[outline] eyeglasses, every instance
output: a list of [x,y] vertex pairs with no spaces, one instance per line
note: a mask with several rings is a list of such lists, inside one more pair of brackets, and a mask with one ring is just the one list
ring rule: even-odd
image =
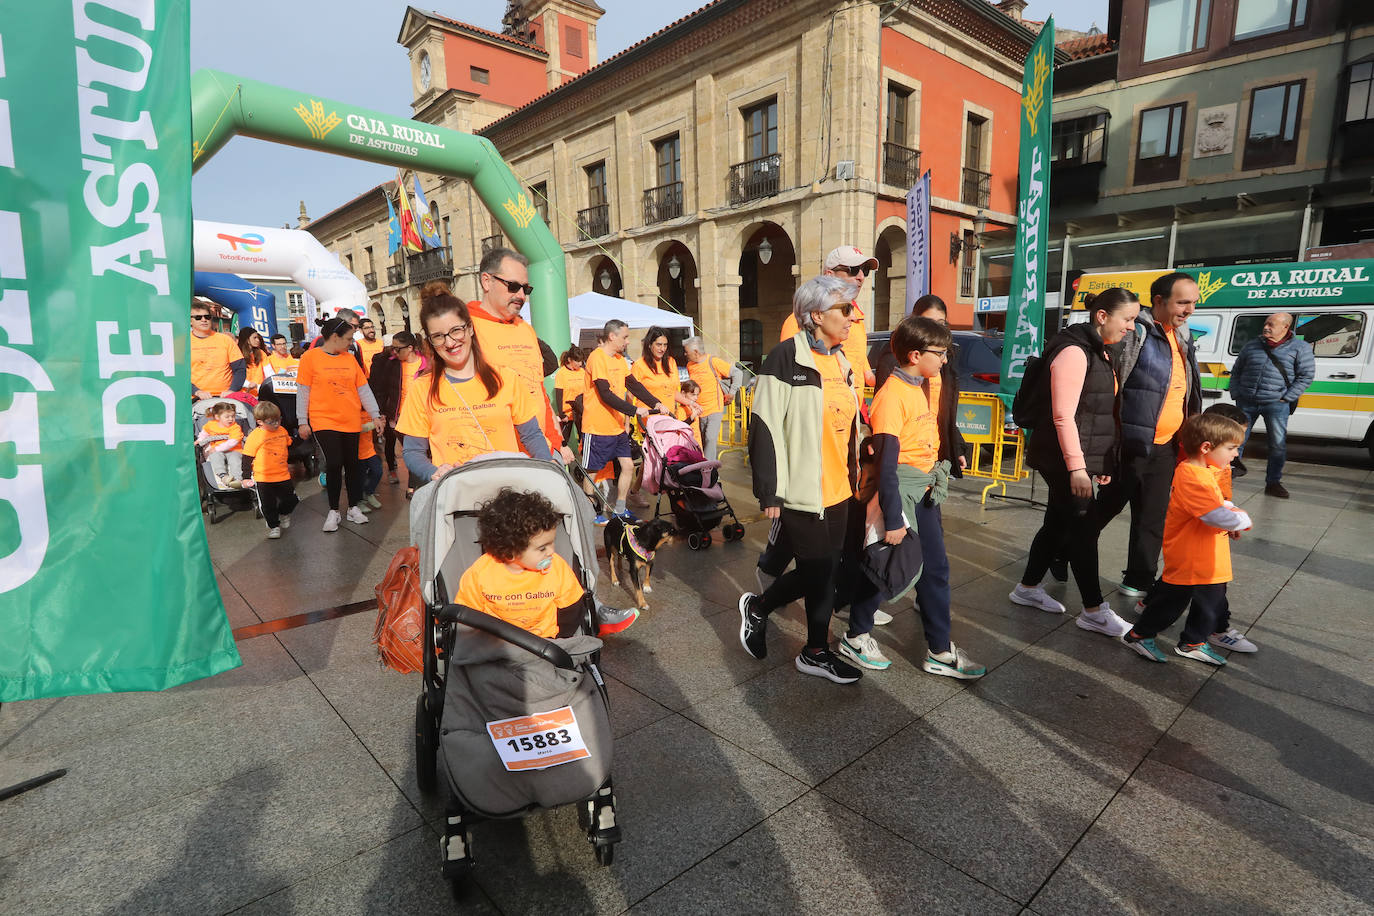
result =
[[846,265],[838,265],[832,269],[833,271],[842,272],[851,277],[866,276],[870,273],[870,269],[866,264],[855,267],[851,267]]
[[936,355],[943,361],[948,359],[948,353],[947,349],[926,349],[924,350],[918,351],[924,354]]
[[454,343],[458,343],[468,338],[471,331],[471,324],[465,324],[453,327],[447,333],[433,333],[428,335],[428,339],[432,345],[438,347],[444,345],[446,341],[451,341]]
[[194,314],[189,316],[192,321],[209,321],[211,318],[211,316],[207,314]]
[[855,305],[851,302],[845,302],[847,303],[838,304],[827,310],[839,310],[845,318],[850,317],[853,311]]
[[524,295],[528,296],[532,294],[533,290],[533,286],[527,283],[522,284],[516,281],[508,280],[497,275],[488,273],[488,276],[495,280],[505,284],[509,293],[513,294],[523,290]]

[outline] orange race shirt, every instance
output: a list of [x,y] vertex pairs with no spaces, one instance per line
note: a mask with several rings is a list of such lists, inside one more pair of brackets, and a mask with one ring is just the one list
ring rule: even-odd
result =
[[575,398],[584,393],[586,386],[586,379],[585,370],[573,370],[560,366],[554,376],[554,387],[562,391],[563,416],[572,417],[572,403]]
[[496,368],[501,384],[496,394],[489,397],[483,384],[478,377],[456,383],[446,377],[440,387],[437,403],[430,403],[431,378],[428,373],[405,382],[408,390],[396,427],[399,433],[429,440],[432,459],[436,465],[464,463],[477,455],[498,451],[518,453],[521,449],[515,426],[537,417],[535,407],[517,376],[508,369]]
[[385,348],[385,344],[379,339],[372,341],[368,341],[365,337],[357,339],[356,344],[362,357],[362,361],[365,374],[370,377],[373,358]]
[[708,357],[700,362],[687,364],[688,376],[701,388],[696,398],[702,410],[703,417],[722,412],[724,400],[720,380],[729,378],[731,369],[728,363],[718,357]]
[[299,365],[300,360],[289,356],[282,357],[272,353],[265,357],[264,366],[271,369],[274,374],[296,370]]
[[553,555],[551,565],[548,571],[524,570],[513,572],[502,563],[484,552],[461,577],[454,602],[491,615],[544,638],[552,638],[558,635],[557,609],[569,607],[581,600],[585,591],[567,562],[557,555]]
[[1170,346],[1172,363],[1169,386],[1158,418],[1154,443],[1161,444],[1169,441],[1181,426],[1184,419],[1184,409],[1187,380],[1187,374],[1182,355],[1175,332],[1166,330],[1165,334]]
[[1232,577],[1229,540],[1227,531],[1206,524],[1199,517],[1222,506],[1223,499],[1220,483],[1222,468],[1200,467],[1183,461],[1175,469],[1171,496],[1166,517],[1163,540],[1164,567],[1162,577],[1165,582],[1178,585],[1197,585],[1229,582]]
[[358,388],[367,384],[367,379],[352,353],[347,351],[334,355],[327,354],[322,346],[306,350],[301,360],[297,375],[298,383],[310,387],[309,413],[308,422],[312,428],[345,432],[358,432],[361,428],[360,413],[362,409]]
[[[374,431],[360,428],[359,445],[359,460],[366,460],[376,455],[374,436]],[[362,410],[360,422],[364,427],[369,423],[373,422],[371,418],[366,412]]]
[[191,382],[194,387],[218,395],[227,391],[232,380],[230,364],[243,358],[234,338],[222,333],[213,333],[203,339],[191,333]]
[[251,365],[246,367],[246,377],[243,389],[255,394],[265,377],[265,360],[255,366]]
[[539,415],[541,427],[549,441],[551,450],[556,453],[562,444],[561,433],[555,421],[551,404],[544,386],[543,358],[537,335],[533,327],[518,316],[512,321],[503,321],[486,311],[480,300],[468,303],[475,332],[486,360],[490,364],[512,370],[524,384],[527,393],[535,403],[542,406]]
[[821,445],[823,506],[830,507],[853,495],[849,472],[849,455],[851,431],[857,410],[857,403],[853,389],[847,384],[837,357],[833,355],[813,353],[822,381],[825,410],[823,436]]
[[228,451],[243,452],[244,437],[241,428],[237,422],[232,422],[228,424],[221,424],[214,420],[208,420],[202,427],[203,433],[218,440],[207,443],[207,448],[212,448],[223,442],[225,438],[239,440],[238,444]]
[[[939,443],[936,413],[938,402],[938,390],[927,391],[921,386],[915,386],[895,376],[877,392],[870,407],[870,417],[874,434],[886,434],[897,438],[900,447],[898,463],[912,466],[923,472],[930,472],[938,458]],[[926,382],[939,382],[937,377]]]
[[[860,320],[851,322],[848,335],[843,344],[843,350],[854,372],[854,387],[861,391],[865,384],[865,378],[870,369],[868,354],[867,332],[863,320],[863,313],[856,304],[851,303],[853,307],[852,315]],[[783,323],[780,343],[796,335],[799,329],[794,315],[789,314]]]
[[584,400],[582,432],[596,435],[616,435],[625,432],[625,414],[604,404],[596,390],[595,381],[602,379],[607,380],[612,393],[623,399],[626,395],[625,380],[631,370],[621,356],[610,356],[602,347],[596,347],[589,356],[585,368],[586,384]]
[[289,481],[291,477],[288,465],[288,448],[292,438],[282,426],[270,431],[262,426],[258,426],[250,433],[243,447],[244,454],[253,458],[252,477],[255,481],[265,483]]
[[669,372],[665,374],[652,368],[646,359],[636,360],[631,369],[631,373],[667,410],[672,410],[676,403],[674,395],[680,392],[680,384],[677,363],[669,356],[668,361]]

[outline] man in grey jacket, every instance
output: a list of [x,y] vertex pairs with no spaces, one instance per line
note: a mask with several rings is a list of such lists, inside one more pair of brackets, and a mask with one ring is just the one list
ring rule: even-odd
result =
[[1286,456],[1287,419],[1296,408],[1299,398],[1314,380],[1315,364],[1311,346],[1293,334],[1294,315],[1281,312],[1267,317],[1260,336],[1246,343],[1237,357],[1231,372],[1229,387],[1232,398],[1248,417],[1247,442],[1256,420],[1263,417],[1268,440],[1265,494],[1279,498],[1289,498],[1289,493],[1281,482]]

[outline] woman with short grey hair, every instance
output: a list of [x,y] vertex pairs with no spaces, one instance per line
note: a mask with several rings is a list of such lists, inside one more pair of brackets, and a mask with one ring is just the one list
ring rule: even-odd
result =
[[716,460],[718,455],[720,429],[725,403],[732,400],[743,381],[742,371],[717,357],[710,356],[706,353],[704,340],[699,336],[692,336],[683,341],[688,376],[698,385],[697,403],[700,408],[699,424],[703,453],[708,460]]

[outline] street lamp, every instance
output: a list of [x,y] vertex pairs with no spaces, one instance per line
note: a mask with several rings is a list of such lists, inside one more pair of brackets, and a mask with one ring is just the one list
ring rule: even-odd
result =
[[599,276],[600,281],[602,288],[608,291],[610,290],[612,283],[612,276],[607,268],[603,268]]
[[772,254],[772,246],[766,238],[760,242],[758,249],[758,255],[761,264],[766,265],[770,262]]
[[669,261],[667,265],[670,278],[676,280],[680,277],[682,267],[681,263],[676,254],[674,254]]
[[965,250],[976,251],[982,247],[980,238],[986,229],[988,221],[983,210],[979,209],[974,219],[972,237],[966,240],[956,232],[950,232],[950,263],[956,263],[961,255]]

